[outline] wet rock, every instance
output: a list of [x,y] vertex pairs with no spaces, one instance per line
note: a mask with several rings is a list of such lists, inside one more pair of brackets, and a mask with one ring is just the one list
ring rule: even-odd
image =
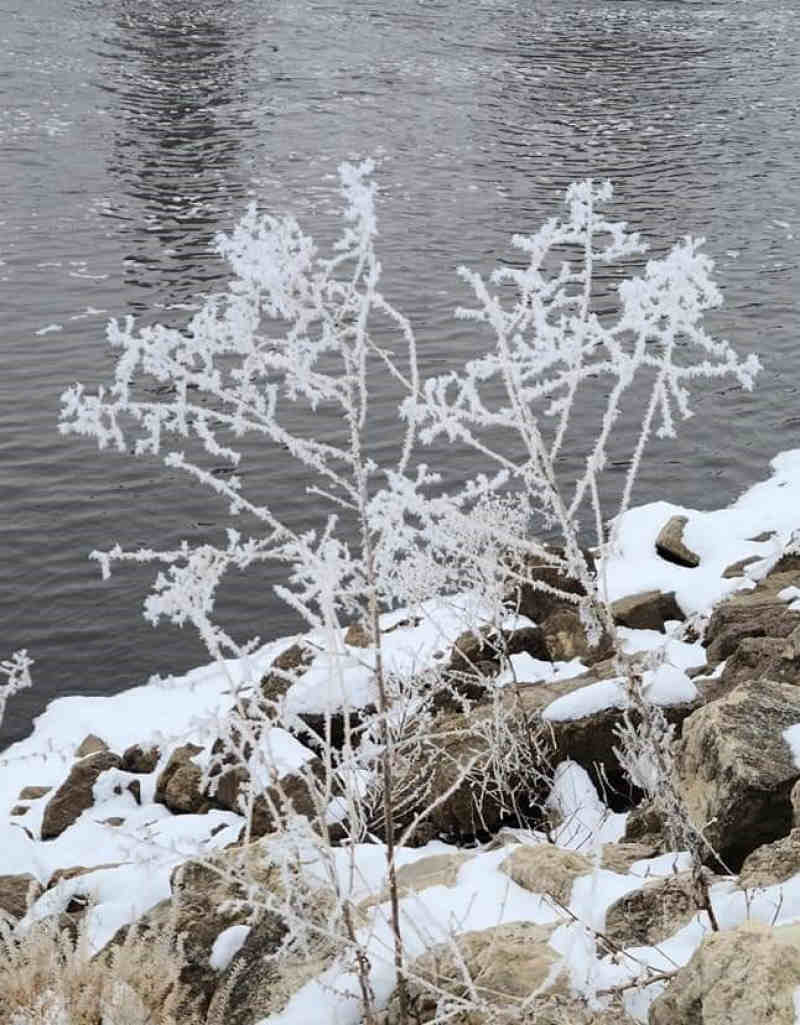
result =
[[52,839],[58,836],[78,819],[80,815],[94,804],[93,787],[101,773],[113,768],[121,768],[121,759],[116,755],[106,750],[82,758],[74,764],[68,776],[48,802],[44,813],[41,830],[42,840]]
[[683,540],[684,529],[689,520],[687,516],[672,516],[661,530],[656,539],[655,545],[657,553],[665,560],[687,568],[694,568],[700,565],[700,558],[697,554],[687,547]]
[[800,777],[789,746],[782,736],[783,731],[800,720],[800,688],[773,681],[760,680],[741,683],[727,695],[697,710],[684,722],[682,738],[676,749],[676,770],[678,787],[689,818],[703,833],[721,858],[723,865],[736,872],[746,857],[757,847],[786,835],[790,831],[792,820],[791,789]]

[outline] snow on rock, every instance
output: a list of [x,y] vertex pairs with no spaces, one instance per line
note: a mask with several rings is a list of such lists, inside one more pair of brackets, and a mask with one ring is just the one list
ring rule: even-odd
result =
[[235,955],[241,948],[245,942],[251,930],[251,926],[239,924],[231,926],[220,933],[214,942],[209,959],[212,968],[220,972],[226,969]]

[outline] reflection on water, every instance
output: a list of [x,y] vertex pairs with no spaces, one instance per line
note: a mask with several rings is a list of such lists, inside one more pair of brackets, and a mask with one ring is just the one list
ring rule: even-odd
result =
[[247,192],[241,157],[243,147],[254,126],[246,111],[250,50],[243,42],[247,28],[238,22],[232,32],[229,4],[206,7],[123,3],[98,46],[103,68],[97,84],[109,95],[114,139],[108,158],[108,172],[118,181],[117,208],[107,214],[125,222],[125,236],[133,248],[125,259],[125,284],[131,288],[128,303],[133,312],[149,311],[157,302],[185,302],[208,290],[221,273],[209,256],[222,212],[234,209]]
[[[93,386],[108,379],[112,361],[104,340],[105,319],[130,312],[182,326],[202,294],[224,288],[225,270],[211,248],[216,232],[229,230],[251,198],[271,212],[293,211],[324,249],[339,229],[330,188],[341,159],[378,156],[383,292],[415,323],[425,373],[439,372],[477,353],[488,340],[452,318],[453,305],[470,301],[454,272],[461,262],[484,272],[515,256],[507,242],[514,231],[532,232],[553,212],[565,184],[588,175],[615,181],[614,217],[623,217],[661,252],[684,234],[706,235],[727,304],[712,322],[740,351],[757,348],[767,366],[754,397],[709,387],[695,401],[696,416],[678,444],[655,445],[636,492],[637,501],[661,497],[705,508],[725,503],[762,475],[775,451],[798,445],[796,406],[800,366],[798,155],[800,151],[800,26],[794,8],[775,0],[754,4],[728,0],[444,0],[406,4],[364,0],[7,0],[3,13],[0,88],[0,282],[4,296],[0,378],[0,460],[4,473],[4,516],[0,522],[0,617],[5,648],[27,647],[36,659],[37,690],[17,703],[0,741],[23,732],[47,696],[78,691],[104,693],[203,660],[198,644],[184,632],[146,625],[138,611],[150,575],[131,573],[102,586],[85,556],[94,547],[218,539],[225,517],[196,490],[155,463],[98,456],[90,445],[57,437],[58,393],[76,378]],[[271,637],[297,628],[296,620],[270,593],[277,575],[232,581],[221,609],[239,636]],[[246,476],[293,525],[312,526],[316,511],[287,461],[254,447],[245,451]],[[391,381],[380,380],[369,431],[376,459],[392,449],[396,433]],[[584,442],[593,436],[601,395],[576,409],[576,441],[564,449],[562,473],[575,476]],[[471,455],[440,447],[425,456],[453,482],[478,469]],[[630,438],[621,430],[617,465],[624,469]],[[607,302],[616,276],[605,270],[601,287]]]

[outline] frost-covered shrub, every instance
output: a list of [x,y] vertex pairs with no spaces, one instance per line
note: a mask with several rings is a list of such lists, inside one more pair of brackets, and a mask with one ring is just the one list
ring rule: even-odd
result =
[[[277,593],[304,616],[329,661],[329,709],[319,733],[322,771],[305,773],[317,840],[300,830],[279,785],[249,791],[249,807],[261,796],[277,826],[288,878],[316,842],[324,854],[333,838],[351,843],[374,838],[377,818],[386,848],[396,970],[404,977],[394,858],[399,813],[406,820],[408,769],[426,750],[440,676],[424,667],[409,681],[393,680],[384,663],[379,613],[399,601],[419,608],[424,600],[458,587],[481,591],[485,622],[464,624],[475,632],[488,622],[498,632],[508,612],[507,599],[525,585],[556,593],[577,605],[590,642],[614,633],[601,573],[596,573],[580,543],[587,525],[594,531],[601,571],[609,517],[625,510],[650,435],[673,436],[677,418],[689,417],[692,381],[730,376],[749,389],[759,365],[754,355],[741,361],[727,343],[708,336],[702,314],[720,303],[710,260],[690,238],[619,286],[610,308],[595,309],[596,270],[644,253],[642,240],[602,214],[612,188],[587,181],[569,187],[566,218],[549,220],[534,236],[513,238],[524,265],[499,267],[489,280],[463,269],[477,305],[458,314],[489,334],[490,350],[459,369],[422,382],[413,327],[382,295],[376,249],[375,187],[369,162],[340,168],[346,230],[326,257],[292,217],[272,218],[251,207],[233,233],[217,240],[234,273],[226,295],[211,297],[182,331],[160,325],[138,329],[132,319],[109,324],[108,341],[120,351],[113,384],[93,395],[77,384],[64,392],[61,430],[139,454],[160,454],[168,466],[188,473],[258,527],[252,537],[230,528],[225,545],[183,545],[172,551],[111,549],[93,554],[106,576],[119,561],[147,562],[161,567],[145,609],[148,620],[194,624],[213,657],[249,657],[257,642],[234,639],[213,618],[215,592],[225,572],[274,560],[287,566],[287,582]],[[241,477],[211,472],[223,460],[234,472],[243,459],[239,440],[246,435],[284,450],[300,464],[302,483],[327,512],[315,530],[302,531],[244,488]],[[257,679],[232,684],[237,721],[225,734],[228,753],[247,766],[267,723],[298,728],[280,701],[250,701]],[[388,467],[370,456],[370,389],[374,373],[391,376],[402,395],[399,457]],[[600,483],[624,400],[636,389],[643,409],[625,480],[613,509],[603,507]],[[471,448],[483,472],[448,493],[420,457],[420,446],[440,438]],[[353,618],[362,625],[374,707],[355,718],[344,674],[344,627]],[[565,483],[560,468],[577,403],[600,388],[605,398],[577,480]],[[368,965],[346,888],[328,856],[329,883],[340,903],[334,915],[357,963],[366,1021],[373,1021]],[[532,741],[529,752],[510,742],[494,759],[497,778],[516,776],[539,755]],[[666,726],[654,711],[648,743],[658,755],[653,786],[665,785],[670,763]],[[321,439],[291,409],[334,416],[339,429]],[[332,708],[342,708],[343,740],[335,751],[330,742]],[[560,535],[560,548],[548,548],[530,533],[533,523]],[[636,676],[628,674],[631,704],[649,716]],[[495,717],[492,734],[503,746],[512,733]],[[17,662],[6,671],[13,687],[24,677],[25,666]],[[427,796],[420,793],[411,821],[423,821]],[[648,752],[637,750],[630,761],[645,773]],[[532,562],[556,571],[556,579],[531,573]],[[157,399],[142,383],[161,384]],[[579,582],[564,591],[557,579]]]

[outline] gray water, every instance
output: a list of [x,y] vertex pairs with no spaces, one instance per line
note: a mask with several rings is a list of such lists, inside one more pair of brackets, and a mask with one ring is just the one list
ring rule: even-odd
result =
[[[182,538],[219,540],[226,516],[204,493],[155,463],[98,453],[89,442],[57,435],[59,394],[74,379],[93,387],[109,378],[114,361],[103,337],[107,317],[131,314],[180,326],[203,294],[225,287],[225,269],[211,249],[215,232],[230,229],[251,199],[276,214],[291,209],[324,246],[336,230],[333,174],[340,160],[371,155],[379,159],[382,288],[417,326],[424,373],[455,365],[482,345],[450,312],[468,297],[454,272],[461,262],[484,271],[508,256],[513,231],[533,231],[552,213],[566,184],[589,175],[615,182],[615,213],[646,234],[656,255],[684,234],[705,235],[727,303],[712,325],[741,351],[758,350],[766,367],[753,396],[727,385],[703,389],[695,403],[696,417],[679,442],[656,445],[638,483],[635,501],[664,498],[709,509],[728,502],[765,474],[775,452],[798,445],[800,169],[800,28],[794,7],[771,0],[675,2],[671,0],[443,0],[402,4],[373,0],[187,2],[183,0],[0,0],[0,452],[3,498],[0,609],[2,654],[24,646],[36,660],[36,689],[11,703],[0,744],[22,736],[46,701],[61,694],[106,694],[207,660],[189,632],[149,626],[140,614],[151,571],[137,568],[102,584],[87,552],[114,544],[171,547]],[[265,640],[299,627],[270,591],[278,576],[264,573],[232,581],[221,597],[220,616],[243,638],[257,633]],[[316,512],[291,467],[269,453],[250,452],[247,476],[293,524],[312,524]],[[370,430],[377,446],[390,447],[397,432],[389,393],[379,395]],[[454,480],[479,467],[464,456],[441,450],[429,454]],[[586,439],[595,431],[589,406],[577,419]]]

